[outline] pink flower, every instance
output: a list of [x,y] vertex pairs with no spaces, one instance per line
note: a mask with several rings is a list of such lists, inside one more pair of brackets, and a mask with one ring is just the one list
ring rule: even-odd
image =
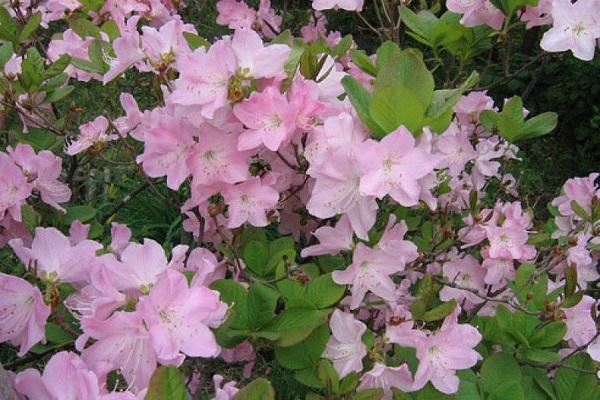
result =
[[151,343],[151,339],[139,312],[116,312],[107,320],[90,319],[81,325],[84,333],[77,341],[78,349],[81,349],[89,337],[96,340],[93,344],[82,351],[82,357],[86,364],[94,371],[104,372],[108,369],[118,370],[122,374],[133,391],[138,391],[147,387],[153,372],[157,367],[157,357]]
[[234,52],[225,40],[219,40],[207,50],[203,47],[198,48],[192,53],[183,55],[177,59],[177,69],[180,75],[174,84],[175,89],[169,97],[170,102],[182,105],[202,105],[201,114],[207,118],[213,118],[215,111],[228,103],[228,88],[229,80],[237,68],[237,63]]
[[110,254],[103,256],[103,260],[107,267],[111,272],[115,286],[119,290],[138,292],[147,292],[150,288],[156,282],[158,278],[168,267],[168,262],[163,249],[155,240],[145,238],[143,244],[131,243],[127,246],[120,256],[120,261]]
[[219,0],[216,4],[218,15],[216,21],[218,25],[225,25],[232,29],[247,28],[251,28],[256,19],[256,12],[247,5],[244,1],[232,0]]
[[553,20],[551,13],[552,7],[552,0],[540,0],[537,6],[527,6],[524,11],[520,16],[521,21],[526,22],[526,29],[530,29],[534,27],[552,24]]
[[508,280],[513,279],[515,275],[514,262],[511,258],[506,259],[500,258],[485,258],[482,263],[482,267],[487,270],[484,280],[485,283],[491,285],[497,285],[505,283],[507,279]]
[[375,388],[380,388],[384,390],[383,400],[393,400],[393,395],[392,388],[396,388],[403,392],[411,391],[412,385],[413,385],[412,376],[407,364],[403,364],[398,367],[390,367],[382,363],[377,362],[370,371],[366,372],[362,377],[359,385],[356,390],[359,391]]
[[443,156],[438,166],[440,168],[447,168],[451,176],[459,176],[464,170],[467,164],[477,157],[477,153],[470,142],[467,132],[458,128],[454,123],[437,139],[435,146],[439,155]]
[[55,228],[46,228],[38,227],[35,231],[35,236],[30,248],[26,248],[21,239],[12,239],[9,244],[26,267],[35,269],[41,279],[52,281],[71,282],[84,282],[88,280],[90,270],[96,255],[96,251],[102,248],[102,244],[89,240],[85,240],[73,245],[67,237]]
[[119,136],[112,134],[107,134],[106,132],[108,128],[109,122],[103,115],[94,120],[79,127],[80,132],[80,136],[69,144],[66,150],[67,154],[72,156],[83,152],[97,143],[101,143],[109,141],[116,140]]
[[469,127],[479,122],[479,117],[482,111],[487,110],[495,110],[493,99],[487,95],[487,91],[474,91],[461,98],[454,107],[454,111],[460,124]]
[[363,170],[357,161],[357,155],[363,149],[358,145],[347,145],[329,153],[324,162],[316,167],[308,169],[309,174],[317,179],[311,194],[311,197],[306,206],[310,214],[320,218],[329,218],[339,214],[347,214],[353,229],[359,238],[367,240],[369,229],[374,225],[378,207],[374,197],[362,195],[359,190],[360,182],[363,175]]
[[21,170],[6,153],[0,152],[0,171],[3,171],[0,175],[0,217],[4,217],[8,213],[16,222],[21,222],[21,206],[31,194],[32,186],[23,174]]
[[319,240],[320,244],[307,247],[302,250],[301,255],[304,258],[312,256],[316,256],[326,254],[335,254],[341,251],[347,250],[351,250],[353,246],[353,232],[348,217],[343,215],[334,227],[325,226],[321,227],[312,234]]
[[203,124],[200,128],[200,141],[194,148],[188,159],[188,165],[192,174],[194,185],[198,184],[209,185],[216,183],[227,183],[232,184],[240,182],[249,177],[249,152],[237,151],[237,145],[238,139],[236,135],[227,133],[215,128],[208,124]]
[[[94,37],[87,37],[83,39],[70,29],[66,29],[62,34],[62,39],[55,39],[49,42],[47,54],[50,61],[55,61],[61,56],[66,54],[72,57],[89,61],[88,54],[89,45],[94,41]],[[69,64],[65,71],[69,76],[81,81],[88,81],[93,78],[98,80],[102,79],[101,75],[80,70]]]
[[15,387],[17,391],[32,400],[56,400],[60,399],[69,400],[96,400],[100,399],[100,392],[98,378],[75,353],[63,351],[56,354],[49,360],[45,367],[42,376],[36,369],[28,369],[18,374],[15,378]]
[[143,114],[142,114],[134,97],[129,93],[123,92],[119,97],[122,108],[126,111],[126,116],[117,118],[113,123],[121,136],[125,136],[129,133],[133,137],[139,140],[143,140],[143,131],[141,131]]
[[141,27],[142,33],[141,42],[143,51],[148,59],[148,63],[154,67],[159,66],[169,66],[174,59],[181,54],[192,52],[183,34],[185,32],[196,33],[192,24],[184,24],[181,19],[177,18],[169,21],[163,25],[158,29],[147,26]]
[[219,263],[214,254],[207,249],[203,248],[195,248],[188,257],[186,266],[188,270],[194,271],[194,276],[191,282],[190,286],[208,286],[214,281],[225,277],[226,270],[224,262]]
[[[456,259],[448,262],[443,265],[443,274],[446,280],[460,286],[479,291],[483,296],[485,283],[484,279],[486,272],[475,258],[471,255],[467,255],[462,258]],[[469,307],[484,301],[475,294],[468,291],[454,288],[445,285],[440,292],[439,296],[441,301],[449,301],[454,298],[459,304],[465,299]]]
[[251,343],[247,340],[246,340],[235,347],[230,349],[226,348],[223,348],[220,355],[226,363],[243,363],[244,367],[243,374],[244,378],[248,378],[251,376],[252,370],[256,361],[256,353]]
[[357,309],[360,305],[367,292],[371,292],[387,301],[394,301],[396,298],[396,285],[389,276],[403,270],[404,265],[399,264],[389,263],[387,257],[383,257],[380,251],[372,249],[360,242],[356,247],[353,253],[353,263],[343,271],[333,271],[332,276],[333,280],[339,284],[350,284],[352,295],[350,305],[350,309]]
[[287,45],[275,44],[264,46],[263,42],[258,34],[254,31],[250,29],[237,29],[231,41],[231,47],[237,59],[238,66],[245,77],[251,77],[256,79],[281,77],[285,77],[284,65],[290,53],[291,49]]
[[570,340],[577,346],[582,346],[588,343],[593,339],[597,332],[596,324],[592,316],[592,310],[595,306],[596,302],[592,297],[585,295],[582,299],[576,306],[564,309],[565,319],[567,327],[567,332],[564,337],[564,340]]
[[174,270],[167,270],[160,278],[150,292],[148,296],[141,299],[138,307],[149,331],[153,346],[160,361],[165,363],[178,358],[181,353],[193,357],[214,357],[219,354],[220,349],[213,334],[209,328],[219,326],[225,316],[227,305],[219,301],[219,293],[202,286],[195,286],[190,288],[184,275]]
[[415,374],[413,390],[420,390],[429,380],[437,390],[447,394],[457,393],[459,385],[459,380],[454,371],[473,367],[482,357],[473,348],[481,341],[482,337],[475,327],[467,324],[458,324],[459,306],[445,319],[440,330],[421,339],[416,346],[419,365]]
[[336,309],[332,314],[329,322],[332,334],[327,344],[322,356],[332,361],[334,367],[342,379],[352,371],[361,372],[363,367],[362,360],[367,354],[367,350],[366,346],[362,341],[362,337],[367,328],[365,324],[356,319],[353,314]]
[[552,11],[553,27],[549,30],[545,32],[540,43],[541,48],[550,52],[558,52],[570,50],[576,58],[587,61],[593,60],[597,40],[600,36],[600,20],[599,16],[600,8],[600,4],[594,0],[579,0],[572,4],[570,0],[553,0],[552,5]]
[[142,62],[145,56],[141,49],[140,36],[137,30],[137,24],[140,18],[136,16],[128,19],[127,24],[121,31],[121,36],[113,41],[113,47],[116,57],[109,62],[110,68],[103,78],[103,83],[106,84],[124,72],[131,67]]
[[405,222],[401,221],[396,224],[396,216],[392,213],[389,218],[388,223],[376,247],[380,252],[379,259],[387,259],[387,263],[403,267],[407,264],[415,260],[418,256],[417,246],[409,240],[403,240],[408,230]]
[[338,8],[350,11],[356,11],[361,12],[364,4],[364,0],[313,0],[312,5],[313,9],[321,11],[329,9]]
[[389,134],[380,142],[373,142],[361,152],[357,152],[359,161],[367,172],[360,179],[360,190],[362,194],[382,198],[388,194],[400,204],[407,207],[416,205],[419,200],[421,189],[418,180],[431,173],[438,162],[438,158],[415,146],[415,140],[411,133],[402,126],[395,131]]
[[489,256],[493,258],[520,259],[527,259],[532,258],[535,254],[535,250],[531,245],[527,245],[528,235],[527,231],[521,227],[513,223],[509,220],[504,223],[502,227],[486,227],[487,236],[490,242]]
[[501,30],[504,19],[504,16],[500,10],[494,7],[489,0],[449,0],[447,3],[448,10],[463,15],[460,21],[465,27],[473,27],[485,24],[496,30]]
[[275,151],[283,144],[288,143],[296,129],[295,122],[295,115],[294,110],[289,104],[285,96],[280,93],[275,87],[270,86],[262,92],[254,92],[250,98],[235,106],[233,111],[235,115],[247,128],[239,137],[238,150],[251,150],[256,148],[263,144],[270,150]]
[[194,136],[196,131],[192,126],[182,119],[163,112],[153,124],[151,128],[144,132],[144,153],[137,157],[137,162],[142,164],[147,175],[151,177],[156,177],[167,176],[167,186],[176,191],[190,173],[187,161],[195,143]]
[[214,400],[233,400],[236,394],[240,390],[236,386],[236,381],[230,381],[225,384],[223,376],[217,374],[213,376],[213,381],[215,388],[215,395]]
[[35,344],[45,339],[45,327],[46,321],[50,314],[50,308],[44,304],[40,290],[33,286],[23,279],[9,275],[0,272],[0,343],[8,341],[16,346],[20,347],[19,352],[19,356],[23,356]]
[[561,215],[566,216],[571,216],[577,219],[580,219],[573,210],[571,204],[574,201],[578,203],[581,208],[590,216],[592,212],[592,199],[596,196],[600,197],[600,187],[596,186],[595,181],[600,175],[600,173],[593,173],[586,177],[580,177],[568,179],[563,186],[564,195],[557,197],[552,201],[552,205],[557,206]]
[[253,177],[240,184],[234,185],[227,188],[223,195],[225,201],[228,205],[229,218],[228,225],[230,229],[238,227],[247,222],[254,226],[261,227],[268,225],[268,221],[266,216],[266,212],[275,207],[279,198],[279,193],[269,186],[262,183],[260,177]]

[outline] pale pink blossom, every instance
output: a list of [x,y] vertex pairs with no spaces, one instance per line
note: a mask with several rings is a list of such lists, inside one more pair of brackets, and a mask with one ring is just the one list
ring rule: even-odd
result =
[[368,370],[362,377],[360,383],[357,388],[358,392],[369,389],[380,388],[384,390],[384,395],[381,399],[388,400],[392,400],[394,396],[393,395],[392,388],[396,388],[403,392],[407,392],[411,391],[413,383],[412,376],[407,364],[403,364],[398,367],[390,367],[378,361],[369,372]]
[[32,346],[41,341],[45,341],[45,329],[46,321],[50,314],[50,308],[44,304],[40,290],[23,279],[15,276],[0,273],[0,343],[8,341],[19,348],[19,356],[23,356]]
[[244,124],[247,129],[240,134],[238,145],[238,150],[251,150],[256,148],[263,144],[270,150],[277,151],[281,145],[287,143],[291,138],[296,129],[295,121],[296,117],[294,110],[290,105],[286,97],[280,93],[275,87],[270,86],[262,92],[255,92],[246,100],[236,105],[233,111],[236,117]]
[[223,196],[229,207],[228,211],[229,215],[228,225],[229,229],[238,227],[247,222],[254,226],[261,227],[268,225],[267,212],[275,207],[279,198],[279,193],[268,185],[264,184],[259,177],[252,177],[242,183],[228,187]]
[[0,171],[3,171],[0,175],[0,217],[5,217],[7,213],[17,222],[21,222],[21,206],[31,194],[32,190],[32,186],[23,174],[21,170],[7,154],[0,152]]
[[227,305],[219,301],[219,293],[202,286],[189,287],[186,278],[182,273],[172,270],[167,270],[159,279],[156,284],[151,290],[148,296],[141,298],[138,308],[150,332],[151,341],[159,360],[164,363],[177,359],[182,354],[193,357],[214,357],[219,354],[220,348],[210,328],[214,328],[221,324],[227,310]]
[[251,28],[256,19],[256,12],[247,5],[244,1],[234,0],[218,0],[216,6],[218,13],[216,21],[218,25],[225,25],[232,29],[247,28]]
[[102,143],[118,139],[118,136],[114,134],[108,134],[107,130],[109,126],[109,122],[103,115],[94,120],[79,127],[80,132],[79,136],[67,146],[66,153],[72,156],[80,153],[84,151],[98,143]]
[[565,319],[567,330],[563,340],[570,340],[577,346],[582,346],[587,344],[593,339],[597,332],[596,324],[592,316],[592,309],[596,306],[596,301],[591,297],[586,295],[582,297],[581,301],[573,307],[564,309]]
[[[485,294],[484,287],[485,286],[484,279],[486,274],[485,270],[474,257],[469,254],[461,258],[455,259],[445,263],[442,268],[444,277],[446,280],[462,287],[477,291],[482,295]],[[453,288],[449,286],[444,286],[439,294],[440,300],[447,301],[454,299],[459,303],[466,299],[466,305],[470,308],[476,304],[482,303],[483,299],[470,291]]]
[[496,30],[501,30],[504,19],[504,14],[498,9],[488,0],[449,0],[446,4],[449,10],[455,13],[463,14],[460,23],[467,27],[473,27],[485,24]]
[[303,257],[307,257],[328,254],[335,254],[341,251],[351,250],[353,246],[353,231],[349,220],[347,216],[342,216],[334,227],[325,226],[321,227],[312,234],[319,240],[320,244],[307,247],[302,250],[301,255]]
[[429,380],[437,390],[447,394],[457,393],[459,385],[459,380],[455,371],[473,367],[483,357],[473,349],[483,338],[474,326],[467,324],[459,324],[457,319],[461,309],[457,307],[454,312],[447,317],[439,331],[430,334],[420,340],[416,346],[419,365],[415,374],[413,390],[420,390]]
[[213,376],[213,383],[215,387],[215,395],[214,400],[233,400],[235,396],[239,390],[236,386],[237,383],[234,381],[230,381],[225,383],[223,376],[217,374]]
[[339,8],[345,10],[352,11],[356,11],[361,12],[364,4],[364,0],[313,0],[312,5],[313,9],[321,11],[335,8]]
[[357,372],[361,372],[363,368],[362,360],[367,354],[367,350],[366,346],[362,341],[362,337],[367,328],[365,324],[356,319],[353,314],[336,309],[332,314],[329,322],[332,334],[321,357],[331,360],[341,379],[353,371]]
[[285,77],[284,64],[290,53],[291,49],[287,45],[279,44],[272,44],[265,46],[259,35],[254,31],[250,29],[237,29],[231,40],[231,48],[236,56],[238,67],[244,76],[258,79],[263,78]]
[[569,0],[553,0],[551,13],[553,22],[552,28],[545,32],[540,43],[541,48],[550,52],[558,52],[570,50],[576,58],[587,61],[593,60],[597,40],[600,36],[600,4],[595,0],[579,0],[573,3]]

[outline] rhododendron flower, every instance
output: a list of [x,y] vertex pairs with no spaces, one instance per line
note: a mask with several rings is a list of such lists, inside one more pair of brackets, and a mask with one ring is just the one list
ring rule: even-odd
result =
[[250,29],[237,29],[231,40],[231,48],[236,56],[238,67],[243,75],[248,78],[251,77],[257,79],[264,78],[285,77],[284,65],[289,55],[291,50],[289,46],[280,44],[273,44],[265,46],[259,35],[254,31]]
[[553,21],[553,25],[551,29],[545,32],[540,43],[541,48],[550,52],[558,52],[570,50],[576,58],[588,61],[593,59],[597,40],[600,36],[599,12],[600,8],[597,1],[593,0],[578,0],[573,3],[569,0],[553,0],[551,13]]
[[187,160],[195,144],[194,136],[197,132],[192,126],[185,121],[168,114],[164,113],[149,129],[144,132],[144,153],[137,157],[137,162],[141,163],[147,175],[151,177],[156,177],[167,176],[167,186],[175,191],[190,174]]
[[461,98],[454,107],[454,112],[456,113],[456,117],[461,125],[471,126],[478,123],[481,112],[485,110],[495,110],[493,99],[487,95],[487,91],[474,91]]
[[177,18],[169,21],[157,29],[147,26],[141,27],[142,33],[141,41],[142,49],[150,64],[155,68],[162,66],[167,66],[173,62],[175,57],[183,53],[192,52],[183,34],[185,32],[197,34],[192,24],[184,24],[181,19]]
[[353,232],[348,217],[343,215],[334,227],[325,226],[321,227],[312,234],[319,240],[320,244],[307,247],[302,250],[301,255],[303,257],[307,257],[328,254],[335,254],[341,251],[347,250],[351,250],[353,246]]
[[126,111],[126,116],[117,118],[113,123],[120,135],[124,136],[129,134],[138,140],[143,140],[143,131],[141,131],[142,125],[142,120],[143,116],[135,99],[130,93],[121,93],[119,98],[122,108]]
[[500,10],[494,7],[494,5],[488,0],[476,0],[472,1],[466,0],[449,0],[446,5],[450,11],[463,15],[460,21],[465,27],[473,27],[485,24],[496,30],[501,30],[504,19],[504,16]]
[[126,380],[130,388],[134,391],[138,391],[147,387],[153,372],[157,367],[157,357],[152,345],[150,335],[145,326],[139,312],[124,312],[118,311],[106,320],[91,319],[82,321],[82,328],[85,334],[78,338],[76,344],[80,351],[90,337],[96,340],[93,344],[82,351],[82,358],[91,369],[101,375],[108,370],[118,370]]
[[121,36],[113,41],[113,48],[117,58],[110,60],[110,68],[103,78],[103,83],[106,84],[124,72],[132,66],[141,63],[144,59],[145,55],[141,48],[140,35],[137,30],[137,24],[140,18],[136,16],[128,19],[127,24],[121,31]]
[[353,253],[353,263],[343,271],[333,271],[332,276],[333,280],[339,284],[350,284],[352,295],[350,305],[351,310],[359,307],[364,297],[369,291],[388,301],[394,301],[396,298],[396,287],[390,275],[394,274],[403,270],[404,266],[400,264],[389,264],[387,257],[381,257],[381,252],[370,248],[360,242],[356,247]]
[[[447,281],[469,289],[475,290],[484,294],[484,279],[486,272],[475,258],[471,255],[467,255],[462,258],[456,259],[448,262],[443,265],[443,275]],[[483,299],[470,291],[453,288],[449,286],[444,286],[441,290],[439,295],[441,301],[449,301],[454,298],[459,304],[465,299],[469,306],[483,302]]]
[[531,245],[527,245],[528,233],[521,227],[508,221],[501,227],[486,227],[487,236],[490,242],[489,256],[493,258],[522,259],[527,259],[532,258],[535,254],[535,250]]
[[459,385],[459,380],[454,371],[473,367],[482,357],[473,348],[481,341],[482,337],[475,327],[467,324],[459,324],[457,319],[461,309],[457,307],[454,312],[445,319],[440,330],[421,339],[416,346],[419,365],[415,374],[413,390],[420,390],[429,380],[437,390],[447,394],[457,393]]
[[[93,37],[82,38],[71,29],[67,29],[62,34],[62,39],[54,39],[49,42],[47,54],[49,59],[54,62],[63,55],[66,54],[74,58],[88,60],[88,51],[90,44],[94,41]],[[98,74],[80,70],[70,64],[65,70],[68,75],[80,81],[86,82],[93,78],[94,79],[101,80],[102,76]]]
[[237,135],[226,133],[208,124],[203,124],[200,128],[200,136],[199,143],[195,146],[188,159],[189,168],[193,177],[193,181],[194,185],[199,184],[208,185],[216,183],[229,183],[231,184],[241,182],[249,177],[249,159],[250,153],[237,150],[238,139]]
[[0,217],[4,217],[7,212],[16,221],[21,222],[21,206],[31,194],[32,186],[23,174],[21,170],[6,153],[0,152],[0,171],[3,171],[0,175]]
[[281,145],[289,141],[296,128],[295,123],[295,113],[293,108],[289,104],[285,96],[281,94],[275,87],[268,87],[262,92],[254,92],[250,98],[235,106],[233,111],[236,117],[248,128],[239,136],[238,150],[251,150],[256,148],[263,144],[270,150],[277,151]]
[[405,222],[401,221],[396,224],[396,216],[392,214],[389,218],[388,223],[379,241],[376,246],[376,249],[380,250],[378,257],[382,262],[385,258],[389,264],[403,267],[410,262],[414,261],[418,256],[417,246],[409,240],[403,240],[408,230]]
[[239,390],[236,386],[237,383],[234,381],[230,381],[225,383],[223,376],[217,374],[213,376],[213,383],[215,387],[215,395],[214,400],[232,400],[235,396]]
[[416,205],[419,200],[421,189],[418,180],[432,172],[439,159],[420,148],[415,146],[415,139],[405,127],[401,127],[384,137],[380,142],[371,142],[370,146],[362,149],[357,155],[359,161],[367,172],[360,178],[360,190],[362,194],[382,198],[388,194],[400,204],[408,207]]
[[143,244],[135,243],[130,243],[121,254],[119,261],[114,255],[110,254],[103,256],[103,261],[114,277],[114,282],[117,289],[131,291],[135,293],[139,291],[147,292],[152,285],[156,282],[158,278],[168,267],[168,262],[163,248],[155,240],[145,238]]
[[361,195],[359,188],[363,170],[357,160],[357,155],[362,149],[356,145],[348,145],[328,154],[324,162],[313,169],[309,169],[309,174],[317,179],[311,194],[311,197],[306,206],[310,213],[319,218],[329,218],[339,214],[347,214],[353,229],[359,238],[364,239],[368,238],[368,232],[375,222],[378,207],[374,197]]
[[160,361],[166,363],[179,357],[180,353],[194,357],[214,357],[219,354],[220,349],[213,334],[209,328],[218,326],[222,321],[227,310],[227,305],[219,301],[219,293],[202,286],[189,287],[186,278],[182,273],[172,270],[167,270],[159,279],[147,297],[141,298],[138,308],[148,328],[153,346]]
[[411,391],[413,383],[411,374],[407,364],[403,364],[398,367],[389,367],[382,363],[377,362],[370,371],[366,372],[362,377],[359,385],[356,390],[360,392],[367,389],[380,388],[384,390],[384,395],[382,398],[386,400],[391,400],[393,396],[392,388],[396,388],[403,392],[407,392]]
[[321,357],[331,360],[341,379],[353,371],[357,372],[361,372],[363,368],[362,360],[367,354],[367,347],[362,341],[362,337],[367,328],[365,324],[356,319],[353,314],[336,309],[332,314],[329,323],[332,334]]
[[247,5],[244,1],[232,0],[219,0],[216,4],[218,15],[216,21],[218,24],[227,26],[231,29],[247,28],[251,28],[256,19],[256,12]]
[[119,136],[112,134],[107,134],[106,132],[109,126],[108,120],[105,117],[101,116],[92,121],[80,126],[80,135],[77,139],[73,141],[67,146],[66,153],[72,156],[83,152],[97,143],[105,142],[117,139]]
[[595,182],[600,175],[600,173],[593,173],[586,177],[580,177],[568,179],[563,186],[564,195],[557,197],[552,201],[552,205],[557,206],[561,215],[566,216],[572,216],[576,218],[580,218],[572,208],[571,202],[575,201],[589,215],[591,215],[592,209],[592,199],[596,196],[600,197],[600,188],[595,186]]
[[338,8],[350,11],[356,11],[361,12],[364,4],[364,0],[313,0],[312,5],[313,9],[321,11],[334,8]]
[[467,132],[460,129],[453,124],[438,138],[435,145],[437,152],[443,156],[438,166],[440,168],[447,168],[451,176],[457,176],[461,174],[469,162],[477,157],[477,153],[470,142]]
[[247,222],[254,226],[260,227],[268,225],[266,212],[276,206],[279,197],[279,193],[269,186],[262,183],[260,177],[253,177],[240,184],[230,186],[223,194],[225,201],[229,206],[228,210],[229,216],[228,225],[229,229],[238,227]]
[[20,347],[18,355],[23,356],[35,344],[45,339],[45,327],[46,321],[50,314],[50,308],[44,304],[40,290],[23,279],[15,276],[0,273],[0,343],[8,341],[16,346]]
[[47,228],[37,227],[31,248],[26,248],[22,240],[18,239],[11,240],[9,244],[26,267],[34,268],[40,278],[51,281],[72,282],[82,282],[88,280],[90,270],[97,251],[103,246],[95,241],[85,240],[75,245],[61,232],[54,228]]
[[540,0],[537,6],[526,6],[525,10],[520,16],[521,21],[526,22],[526,29],[530,29],[534,27],[552,24],[553,20],[551,13],[553,0]]
[[564,309],[565,319],[567,330],[563,340],[570,340],[577,346],[583,346],[590,342],[593,339],[597,332],[596,324],[592,316],[592,310],[596,303],[596,300],[589,296],[584,295],[578,304],[573,307]]
[[15,378],[15,387],[18,392],[26,396],[31,400],[57,400],[61,399],[70,400],[96,400],[101,399],[98,378],[75,353],[63,351],[56,354],[49,360],[45,367],[42,376],[36,369],[28,369],[18,374]]
[[482,263],[482,267],[487,270],[484,279],[484,283],[491,285],[497,285],[505,283],[509,279],[513,279],[515,275],[514,262],[511,258],[507,259],[499,258],[485,258]]

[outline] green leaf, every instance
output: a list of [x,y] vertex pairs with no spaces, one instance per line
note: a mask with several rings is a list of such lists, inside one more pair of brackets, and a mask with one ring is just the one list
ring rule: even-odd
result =
[[36,151],[47,150],[54,146],[57,142],[57,136],[53,133],[49,131],[39,128],[29,128],[29,132],[25,134],[23,133],[17,133],[16,137],[21,143],[25,143],[31,145]]
[[519,140],[531,139],[549,134],[556,128],[558,120],[558,114],[551,112],[547,112],[538,115],[526,121],[522,131],[519,136]]
[[278,264],[284,260],[286,260],[291,263],[294,262],[296,256],[295,243],[294,239],[289,236],[285,236],[277,239],[269,243],[269,259],[263,272],[263,276],[267,275],[273,272]]
[[306,299],[313,304],[316,308],[321,309],[331,306],[338,302],[342,297],[346,290],[345,286],[336,284],[332,279],[330,274],[324,274],[311,281],[306,289]]
[[391,41],[386,41],[377,49],[376,56],[376,66],[378,70],[381,70],[392,58],[396,58],[400,56],[401,51],[398,45]]
[[68,208],[65,219],[65,224],[69,225],[76,220],[78,220],[83,223],[87,222],[94,218],[97,214],[97,210],[93,207],[86,205],[81,205],[79,206],[75,206]]
[[590,400],[595,399],[594,392],[598,386],[597,382],[597,378],[593,372],[596,371],[590,358],[586,353],[580,353],[569,358],[565,361],[565,365],[571,367],[590,371],[591,373],[586,373],[563,367],[558,368],[554,382],[554,386],[557,400]]
[[314,329],[326,321],[330,310],[318,310],[303,308],[290,308],[277,316],[275,320],[265,326],[262,331],[269,333],[276,333],[279,337],[276,343],[279,346],[290,346],[299,343],[310,335]]
[[519,381],[507,381],[502,384],[495,389],[488,398],[488,400],[526,400],[525,394],[521,385]]
[[0,7],[0,39],[4,39],[4,40],[12,42],[16,45],[17,33],[17,25],[12,16],[8,12],[5,7]]
[[332,364],[329,360],[324,359],[320,361],[317,372],[320,380],[324,384],[327,393],[339,394],[339,376]]
[[227,320],[232,319],[231,327],[238,329],[248,329],[249,325],[248,318],[248,293],[246,289],[237,282],[227,279],[222,279],[214,282],[210,285],[210,289],[217,290],[220,294],[220,300],[226,303],[231,307],[229,311],[234,314]]
[[275,400],[275,392],[271,384],[267,379],[263,378],[258,378],[247,385],[239,391],[237,393],[232,399],[239,400]]
[[348,75],[343,77],[341,82],[350,101],[362,122],[373,132],[375,137],[382,137],[385,135],[386,131],[374,121],[370,114],[369,107],[371,100],[371,96],[365,88],[354,78]]
[[200,36],[190,32],[183,32],[183,35],[191,49],[194,50],[200,47],[209,48],[211,43],[207,41],[207,40]]
[[340,381],[340,385],[339,394],[342,395],[347,394],[355,390],[358,385],[359,382],[358,375],[355,371],[353,371]]
[[383,399],[384,395],[385,395],[384,390],[380,388],[375,388],[377,389],[369,389],[358,392],[351,397],[352,400],[379,400]]
[[279,298],[279,293],[275,290],[263,284],[255,283],[250,288],[248,292],[248,306],[249,328],[256,331],[274,318],[275,309]]
[[74,90],[74,86],[72,86],[68,85],[68,86],[61,87],[54,90],[46,94],[46,98],[45,96],[44,100],[46,103],[53,103],[63,99],[69,95]]
[[589,222],[593,222],[591,217],[583,207],[575,200],[574,200],[572,201],[571,202],[571,207],[574,212],[581,218],[584,220]]
[[77,68],[78,69],[86,72],[103,74],[104,73],[104,69],[102,67],[95,65],[89,61],[84,59],[74,58],[71,59],[71,64]]
[[343,37],[341,41],[337,44],[334,50],[334,54],[336,58],[340,58],[344,56],[348,51],[352,45],[353,44],[353,40],[352,35],[347,34]]
[[481,385],[484,390],[489,393],[493,393],[498,388],[505,382],[521,382],[521,371],[517,362],[509,353],[496,353],[486,359],[482,365],[480,373],[481,377]]
[[263,276],[266,269],[269,258],[269,250],[266,244],[262,242],[256,241],[249,241],[244,247],[242,251],[242,257],[248,269],[256,275],[259,276]]
[[556,352],[540,349],[531,348],[522,354],[529,360],[534,362],[543,363],[556,362],[560,361],[560,355]]
[[450,301],[442,304],[424,313],[422,320],[428,322],[437,321],[443,319],[447,316],[453,312],[457,305],[456,299],[451,299]]
[[327,324],[322,324],[317,328],[304,340],[296,345],[285,347],[275,347],[275,358],[280,364],[286,368],[294,370],[299,370],[313,367],[317,365],[325,348],[330,336],[329,328]]
[[519,9],[529,5],[534,6],[538,4],[538,0],[491,0],[492,4],[497,8],[502,11],[505,16],[510,20],[514,13]]
[[52,78],[64,72],[71,62],[71,58],[68,54],[64,54],[51,64],[45,72],[44,75],[44,80]]
[[578,291],[566,297],[565,298],[560,305],[561,308],[571,308],[577,305],[582,300],[584,293],[583,291]]
[[532,377],[534,381],[541,390],[552,400],[556,400],[556,394],[545,369],[526,366],[523,369],[524,374]]
[[42,15],[39,11],[31,16],[19,34],[18,38],[18,42],[21,43],[25,42],[38,28],[40,26]]
[[64,330],[59,326],[50,322],[45,325],[45,334],[47,342],[46,344],[39,343],[32,347],[30,351],[35,354],[41,354],[53,349],[61,347],[74,342],[75,338],[69,333]]
[[71,29],[81,37],[83,38],[88,37],[92,37],[100,39],[101,35],[101,30],[95,25],[90,21],[84,18],[79,18],[70,21],[69,24]]
[[[374,121],[387,133],[392,132],[401,125],[403,125],[415,134],[419,133],[424,121],[425,107],[415,92],[408,87],[399,82],[395,82],[377,91],[374,95],[369,106],[369,112]],[[379,138],[386,136],[374,133],[374,137]]]
[[173,366],[160,366],[152,375],[145,400],[187,400],[187,392],[181,375],[177,368]]
[[521,98],[516,96],[508,100],[505,104],[501,113],[498,114],[499,118],[497,120],[497,127],[502,137],[509,141],[513,142],[517,140],[522,131],[524,125],[523,104]]
[[4,42],[0,47],[0,68],[4,68],[5,64],[10,60],[13,54],[13,46],[11,42]]
[[543,348],[552,347],[558,344],[562,339],[565,335],[567,331],[567,327],[565,323],[561,321],[555,321],[546,325],[537,331],[531,338],[530,343],[532,347]]
[[373,64],[371,60],[364,51],[355,49],[351,49],[350,54],[352,62],[359,68],[365,72],[372,76],[376,76],[377,72],[377,67]]

